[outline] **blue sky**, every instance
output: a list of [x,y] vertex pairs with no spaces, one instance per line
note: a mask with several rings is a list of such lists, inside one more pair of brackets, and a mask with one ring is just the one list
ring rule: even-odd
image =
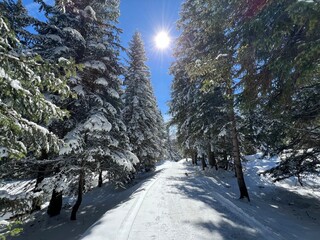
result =
[[[145,45],[148,60],[146,64],[150,67],[152,85],[158,102],[159,107],[166,121],[168,118],[168,108],[167,104],[170,99],[170,87],[172,78],[169,74],[169,69],[170,65],[174,59],[172,57],[174,41],[178,36],[178,33],[176,27],[176,22],[179,17],[179,13],[183,0],[121,0],[120,10],[121,12],[119,27],[123,30],[123,34],[121,36],[121,42],[124,47],[127,47],[135,31],[139,31],[142,35]],[[154,38],[159,31],[167,31],[172,39],[171,45],[168,49],[160,50],[155,47]],[[38,15],[38,6],[31,0],[24,0],[24,2],[31,15]],[[122,53],[122,62],[126,58],[126,54]],[[48,0],[45,2],[53,3],[53,0]]]
[[[176,29],[176,23],[179,17],[179,13],[183,0],[122,0],[120,7],[121,14],[119,27],[123,29],[123,33],[121,36],[121,41],[124,47],[127,47],[135,31],[139,31],[142,35],[144,41],[148,59],[147,64],[149,66],[151,73],[151,79],[155,94],[160,108],[166,121],[168,118],[167,114],[168,110],[167,102],[170,100],[170,87],[172,78],[169,74],[169,67],[173,60],[172,54],[174,39],[178,37],[178,33]],[[163,30],[168,32],[172,40],[172,44],[168,49],[160,50],[155,47],[154,38],[158,32]]]

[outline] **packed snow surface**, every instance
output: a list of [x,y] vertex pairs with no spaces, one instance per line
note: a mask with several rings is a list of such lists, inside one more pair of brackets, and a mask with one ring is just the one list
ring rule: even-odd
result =
[[116,190],[107,185],[103,188],[95,189],[84,196],[83,203],[79,210],[78,219],[75,223],[68,220],[70,211],[63,210],[62,215],[54,218],[48,218],[44,214],[38,217],[25,228],[25,233],[18,238],[26,240],[33,239],[49,239],[114,240],[147,240],[151,239],[164,240],[172,239],[177,240],[271,239],[318,239],[320,220],[320,204],[317,190],[300,192],[298,187],[293,188],[281,186],[274,184],[266,177],[259,177],[256,172],[262,169],[251,167],[258,164],[271,165],[265,161],[254,159],[244,165],[247,186],[252,201],[238,200],[238,190],[234,173],[229,171],[209,169],[203,171],[184,159],[178,162],[172,162],[166,161],[159,165],[154,173],[144,180],[139,179],[132,186],[125,190]]
[[[178,163],[170,162],[163,164],[157,176],[145,184],[127,201],[108,212],[90,228],[85,232],[82,240],[123,239],[180,239],[184,240],[191,239],[294,239],[300,238],[309,239],[316,239],[317,226],[318,223],[311,216],[299,216],[304,211],[290,211],[290,204],[302,204],[299,208],[306,207],[306,213],[309,206],[303,198],[294,195],[290,198],[290,193],[277,192],[273,190],[270,197],[270,192],[263,193],[264,189],[259,186],[251,186],[252,203],[238,200],[230,186],[224,179],[228,177],[228,172],[223,172],[227,175],[220,174],[221,179],[207,177],[194,169],[185,160]],[[289,200],[288,205],[284,204],[281,198],[285,197]],[[264,197],[274,202],[262,202]],[[310,229],[307,234],[304,229]],[[310,215],[314,213],[310,211]]]

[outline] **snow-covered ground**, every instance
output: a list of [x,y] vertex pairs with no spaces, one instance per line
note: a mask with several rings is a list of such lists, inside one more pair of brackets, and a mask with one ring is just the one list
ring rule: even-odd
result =
[[37,213],[34,220],[24,225],[24,233],[17,239],[30,240],[52,239],[113,240],[132,239],[136,240],[153,239],[195,240],[218,239],[319,239],[320,219],[320,211],[319,190],[310,188],[305,189],[287,184],[274,184],[266,177],[261,178],[256,174],[265,167],[269,167],[271,160],[261,160],[252,157],[249,162],[244,164],[245,177],[251,200],[239,200],[236,180],[233,173],[222,170],[217,171],[210,169],[203,172],[199,168],[192,166],[190,161],[182,160],[178,162],[171,162],[167,161],[157,167],[155,174],[125,190],[114,190],[110,185],[100,189],[96,189],[86,194],[77,221],[73,222],[69,221],[69,211],[64,210],[59,217],[49,218],[43,213]]

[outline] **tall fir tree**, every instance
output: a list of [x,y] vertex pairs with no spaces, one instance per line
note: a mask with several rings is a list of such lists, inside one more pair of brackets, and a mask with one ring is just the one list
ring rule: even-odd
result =
[[[320,4],[314,0],[310,2],[290,0],[291,1],[261,1],[258,8],[255,2],[250,2],[248,10],[241,7],[241,1],[237,2],[239,11],[235,16],[235,25],[239,38],[238,62],[241,66],[239,75],[242,76],[243,87],[244,91],[241,95],[242,111],[246,119],[251,119],[251,124],[252,139],[263,152],[270,154],[280,154],[282,160],[278,166],[268,171],[277,181],[289,177],[294,176],[298,178],[306,172],[317,172],[317,166],[319,162],[319,118],[320,114],[318,101],[320,92],[319,83],[319,46],[318,41],[320,37],[319,32],[315,26],[319,25]],[[267,24],[268,28],[264,29]]]
[[176,56],[178,61],[184,61],[184,70],[192,81],[198,81],[197,87],[203,88],[220,89],[224,91],[224,95],[227,102],[224,112],[228,114],[224,122],[228,123],[227,128],[231,135],[233,157],[238,184],[240,192],[240,198],[247,198],[249,201],[249,196],[244,179],[240,155],[240,147],[237,127],[235,105],[235,88],[236,84],[233,72],[234,63],[233,58],[236,46],[235,41],[238,38],[233,39],[228,38],[233,32],[229,22],[224,16],[228,15],[232,9],[228,1],[220,0],[210,1],[206,0],[194,1],[187,0],[183,5],[180,19],[178,25],[182,32],[178,40],[178,45],[176,49]]
[[[48,19],[48,22],[37,22],[36,29],[39,33],[37,37],[33,51],[38,53],[52,65],[60,65],[58,73],[63,74],[64,65],[68,67],[75,61],[83,70],[78,69],[77,74],[70,78],[70,74],[65,76],[68,80],[68,86],[77,98],[62,99],[57,93],[45,95],[57,105],[67,108],[70,114],[68,118],[50,121],[50,130],[66,142],[60,150],[60,156],[52,152],[44,154],[33,168],[38,168],[37,181],[35,189],[43,199],[39,199],[38,204],[51,195],[50,204],[48,210],[49,216],[60,214],[63,194],[74,194],[79,196],[73,209],[71,219],[75,219],[77,211],[81,203],[83,192],[97,185],[101,186],[106,177],[111,182],[119,184],[129,181],[135,170],[133,166],[139,160],[129,150],[129,140],[126,134],[126,129],[121,117],[122,102],[120,98],[122,91],[120,77],[121,69],[118,58],[120,49],[119,38],[120,29],[115,26],[119,13],[119,1],[115,0],[101,1],[56,1],[54,6],[47,5],[45,1],[37,0]],[[58,79],[56,85],[63,84]],[[49,158],[51,161],[41,161]],[[78,179],[74,177],[78,175]]]
[[129,65],[126,71],[124,83],[125,88],[124,99],[125,107],[122,114],[124,122],[126,124],[132,150],[140,160],[140,168],[146,170],[153,168],[158,160],[160,160],[163,155],[165,146],[164,145],[165,134],[164,125],[160,111],[158,109],[156,101],[150,81],[150,73],[148,68],[145,63],[147,59],[142,38],[140,33],[136,31],[129,45],[129,49],[128,53],[129,59],[128,61]]
[[[121,119],[122,102],[120,98],[121,90],[121,82],[119,77],[121,70],[118,59],[120,50],[119,37],[120,30],[115,26],[119,13],[119,1],[115,0],[101,1],[57,1],[53,8],[41,0],[42,8],[47,10],[50,24],[45,24],[38,29],[42,36],[39,48],[40,53],[55,62],[60,56],[74,59],[76,63],[83,65],[83,71],[78,71],[77,76],[71,79],[68,83],[70,87],[77,95],[77,99],[60,103],[67,105],[71,115],[69,119],[63,122],[57,122],[51,127],[63,137],[67,145],[59,153],[65,155],[70,162],[69,167],[60,170],[69,174],[66,178],[73,178],[73,188],[77,188],[78,198],[72,212],[71,219],[75,221],[77,212],[82,200],[83,190],[93,187],[92,179],[97,175],[100,187],[103,181],[103,171],[107,171],[109,180],[118,183],[125,181],[135,171],[133,164],[137,162],[136,157],[129,151],[128,140],[125,130],[125,126]],[[75,169],[78,174],[77,186],[74,178],[70,173]]]
[[[285,156],[279,166],[269,171],[277,180],[292,176],[299,176],[304,172],[317,172],[319,145],[319,108],[315,100],[319,94],[319,80],[317,76],[319,71],[319,46],[317,42],[319,34],[315,27],[319,21],[319,3],[293,0],[289,1],[268,1],[264,0],[236,1],[217,0],[213,1],[203,0],[199,1],[185,1],[179,24],[183,31],[178,41],[177,55],[179,61],[183,60],[187,62],[185,70],[190,78],[196,80],[200,77],[204,78],[204,88],[222,87],[225,91],[225,96],[229,103],[229,131],[232,136],[234,156],[241,196],[246,196],[245,184],[241,179],[240,143],[238,139],[243,139],[246,146],[252,150],[259,149],[269,153],[274,153]],[[239,130],[243,131],[247,136],[239,135]],[[241,124],[237,121],[240,112]],[[243,122],[245,127],[240,126]]]
[[[74,68],[72,64],[62,60],[54,64],[44,61],[39,55],[35,55],[23,46],[16,37],[16,33],[10,29],[10,25],[1,14],[0,23],[1,38],[0,49],[0,83],[1,87],[0,100],[0,147],[1,149],[0,160],[7,159],[0,163],[1,173],[1,177],[19,178],[26,171],[15,173],[11,171],[13,166],[22,165],[36,165],[40,156],[52,153],[57,153],[63,142],[58,136],[47,129],[48,122],[67,116],[67,112],[56,105],[48,98],[49,94],[64,97],[68,97],[70,93],[69,88],[66,83],[68,78],[74,74]],[[22,213],[18,211],[29,210],[30,202],[33,198],[33,192],[30,192],[21,199],[18,195],[14,204],[10,204],[15,209],[11,209],[13,213]],[[19,208],[15,204],[19,204],[20,200],[25,204]],[[4,197],[2,201],[10,201],[13,197],[7,199]],[[4,203],[0,206],[6,207]]]

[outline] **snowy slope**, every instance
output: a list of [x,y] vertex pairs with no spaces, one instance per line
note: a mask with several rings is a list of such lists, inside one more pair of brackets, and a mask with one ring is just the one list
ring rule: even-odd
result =
[[238,239],[318,239],[320,223],[320,203],[316,191],[299,191],[298,187],[285,188],[272,183],[266,178],[261,178],[255,173],[263,168],[262,164],[270,164],[259,160],[254,159],[244,165],[246,181],[251,199],[250,204],[245,200],[238,200],[238,191],[234,174],[223,170],[216,171],[212,169],[204,171],[197,167],[191,166],[190,161],[166,162],[158,166],[155,174],[126,190],[115,190],[109,186],[94,190],[85,195],[83,204],[80,209],[80,213],[77,222],[69,222],[69,212],[65,210],[61,216],[50,218],[39,212],[34,221],[24,226],[26,232],[17,239],[29,240],[34,239],[41,240],[62,239],[71,240],[75,239],[90,240],[115,240],[130,239],[134,240],[165,239],[183,240]]

